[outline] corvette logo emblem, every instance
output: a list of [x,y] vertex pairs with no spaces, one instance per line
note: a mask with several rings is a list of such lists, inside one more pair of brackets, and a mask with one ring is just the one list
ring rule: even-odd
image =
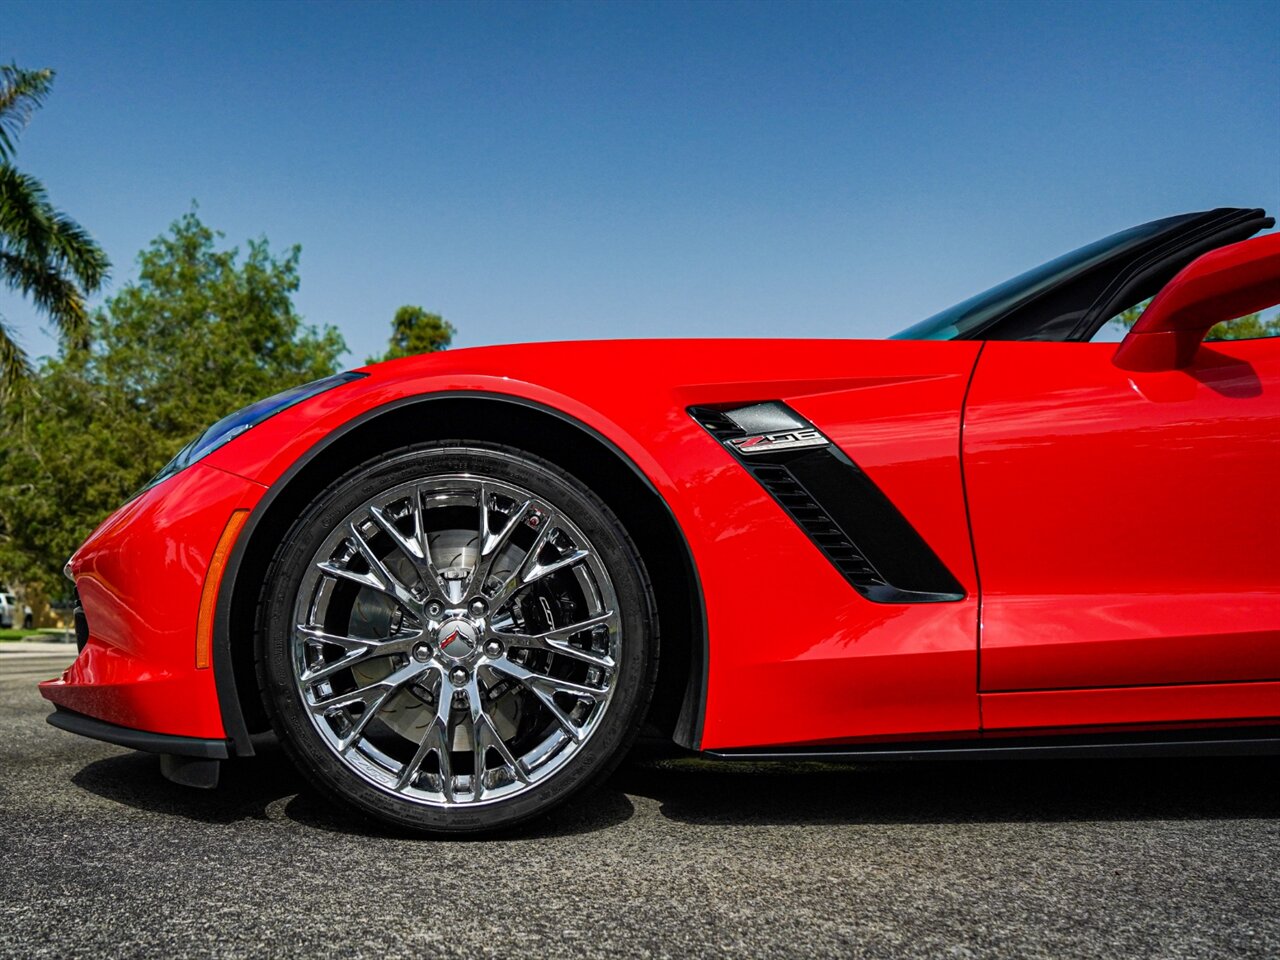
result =
[[829,442],[818,430],[810,428],[779,433],[763,434],[731,439],[725,442],[731,449],[742,455],[755,455],[793,449],[827,446]]
[[476,638],[473,630],[466,625],[456,621],[452,624],[446,623],[439,632],[439,649],[445,656],[455,659],[465,658],[472,653],[476,645]]

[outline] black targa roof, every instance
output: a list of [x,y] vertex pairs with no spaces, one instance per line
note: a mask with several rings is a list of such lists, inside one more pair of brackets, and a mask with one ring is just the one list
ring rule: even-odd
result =
[[1219,208],[1161,219],[1124,230],[1048,262],[894,335],[895,339],[1086,341],[1113,316],[1153,296],[1182,268],[1205,252],[1245,239],[1275,224],[1261,208]]

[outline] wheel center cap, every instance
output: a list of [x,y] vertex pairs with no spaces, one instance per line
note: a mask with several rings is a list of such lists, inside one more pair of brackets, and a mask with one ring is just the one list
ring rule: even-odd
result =
[[450,659],[457,660],[467,659],[477,648],[478,637],[476,629],[473,625],[463,619],[450,619],[441,624],[437,632],[437,642],[439,651]]

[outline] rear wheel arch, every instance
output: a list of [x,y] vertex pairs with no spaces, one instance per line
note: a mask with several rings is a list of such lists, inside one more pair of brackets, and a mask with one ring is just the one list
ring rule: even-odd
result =
[[422,441],[452,439],[501,443],[523,449],[568,471],[597,494],[618,517],[636,545],[647,568],[656,599],[662,651],[658,679],[649,716],[651,725],[683,746],[696,748],[700,742],[705,701],[707,649],[703,598],[690,548],[667,504],[645,474],[613,443],[576,419],[536,403],[509,396],[471,393],[422,395],[380,406],[350,421],[303,455],[266,495],[249,520],[231,556],[219,596],[214,636],[214,671],[224,727],[239,754],[252,754],[250,735],[268,728],[258,692],[254,661],[253,636],[259,590],[277,543],[310,501],[351,467],[391,448]]

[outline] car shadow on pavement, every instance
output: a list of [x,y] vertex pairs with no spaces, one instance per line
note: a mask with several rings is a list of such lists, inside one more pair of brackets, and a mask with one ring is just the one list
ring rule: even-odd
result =
[[[850,764],[715,761],[696,758],[654,759],[641,755],[626,762],[599,790],[515,831],[521,837],[569,836],[607,829],[630,819],[636,810],[628,795],[656,800],[662,816],[677,822],[720,825],[867,824],[1193,820],[1280,818],[1280,792],[1274,789],[1280,758],[1237,758],[1136,760],[1067,760]],[[268,744],[254,757],[225,763],[218,789],[205,792],[176,785],[161,777],[155,756],[133,752],[88,763],[72,777],[77,786],[96,795],[136,809],[211,824],[231,824],[249,820],[280,820],[315,829],[374,837],[405,837],[404,833],[369,820],[329,800],[310,785],[275,744]]]
[[611,787],[658,802],[661,814],[675,821],[696,824],[784,825],[789,824],[873,824],[1183,820],[1280,818],[1280,792],[1273,787],[1280,775],[1280,759],[1268,757],[1239,758],[1175,758],[1152,760],[1067,760],[894,762],[858,764],[726,762],[694,758],[626,764],[612,780]]
[[[72,780],[79,787],[98,796],[135,809],[204,823],[227,825],[250,820],[282,820],[310,828],[351,835],[403,839],[407,833],[384,826],[328,799],[303,777],[275,743],[256,746],[257,756],[224,762],[218,787],[212,791],[183,787],[162,778],[156,756],[135,752],[91,762],[74,774]],[[606,786],[582,804],[570,803],[518,832],[523,837],[567,836],[597,831],[628,820],[635,812],[632,803],[621,791]]]

